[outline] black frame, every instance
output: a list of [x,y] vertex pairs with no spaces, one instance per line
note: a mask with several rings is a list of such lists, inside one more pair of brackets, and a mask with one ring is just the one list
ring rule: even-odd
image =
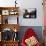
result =
[[[23,18],[36,18],[37,15],[37,9],[36,8],[29,8],[29,9],[25,9],[24,11],[25,11],[23,15]],[[32,10],[32,9],[34,9]],[[28,11],[28,10],[30,10]],[[26,17],[26,16],[28,16]],[[30,11],[30,12],[29,12]]]

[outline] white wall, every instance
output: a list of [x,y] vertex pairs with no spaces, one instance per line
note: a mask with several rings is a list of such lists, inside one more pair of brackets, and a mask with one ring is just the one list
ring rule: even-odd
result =
[[[20,13],[19,20],[19,24],[22,26],[43,26],[43,11],[42,0],[20,0],[22,1],[18,0],[17,1],[18,5],[20,8]],[[25,8],[36,8],[37,10],[37,18],[35,19],[24,19],[23,16],[23,9]],[[10,1],[6,0],[0,0],[0,6],[6,6],[4,7],[9,6],[14,6],[15,5],[14,1],[16,0],[8,0]]]
[[[23,13],[21,13],[19,21],[20,21],[20,24],[21,26],[43,26],[43,6],[42,6],[42,0],[24,0],[24,3],[23,3],[23,8],[36,8],[37,9],[37,18],[36,19],[23,19]],[[23,10],[20,11],[22,12]],[[22,9],[22,8],[19,8]],[[22,6],[21,7],[22,7]]]
[[13,2],[16,0],[0,0],[0,6],[3,7],[7,7],[12,6],[10,7],[14,6],[15,3]]

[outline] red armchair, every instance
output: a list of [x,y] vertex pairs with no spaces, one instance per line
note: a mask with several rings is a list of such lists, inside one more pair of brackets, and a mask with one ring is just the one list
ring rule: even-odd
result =
[[[27,29],[27,31],[25,33],[24,37],[22,38],[21,46],[41,46],[36,37],[36,34],[33,29],[32,29],[31,28]],[[35,43],[34,45],[33,44],[31,45],[31,43]],[[28,41],[31,41],[31,42],[28,42]],[[30,45],[27,45],[29,43]],[[33,40],[35,40],[33,41]],[[36,41],[34,42],[34,41]],[[35,42],[36,42],[36,43]]]

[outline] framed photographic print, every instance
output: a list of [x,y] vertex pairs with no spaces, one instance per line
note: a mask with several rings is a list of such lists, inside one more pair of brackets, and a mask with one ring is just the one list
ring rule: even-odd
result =
[[15,10],[10,10],[9,13],[11,15],[16,15],[18,12]]
[[2,10],[2,15],[9,15],[9,10]]
[[37,14],[36,16],[37,12],[37,9],[35,8],[28,8],[30,9],[25,9],[24,11],[23,18],[36,18]]

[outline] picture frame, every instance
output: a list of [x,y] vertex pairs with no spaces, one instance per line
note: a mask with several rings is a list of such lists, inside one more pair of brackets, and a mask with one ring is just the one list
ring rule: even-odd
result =
[[18,24],[18,17],[13,15],[11,16],[3,16],[3,24]]
[[27,8],[29,9],[24,9],[23,18],[36,18],[37,14],[37,9],[35,8]]
[[10,10],[9,13],[11,15],[17,15],[19,13],[15,10]]
[[9,10],[2,10],[2,15],[9,15]]

